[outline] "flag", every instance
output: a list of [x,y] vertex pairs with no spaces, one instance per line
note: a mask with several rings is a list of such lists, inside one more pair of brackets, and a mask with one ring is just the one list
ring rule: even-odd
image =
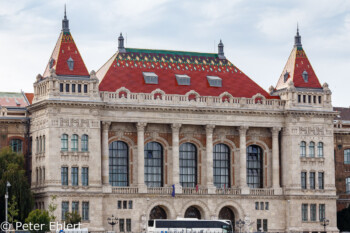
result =
[[197,193],[199,188],[198,187],[198,183],[196,186],[196,191]]
[[175,185],[173,183],[172,188],[173,188],[171,196],[172,194],[172,197],[175,197]]

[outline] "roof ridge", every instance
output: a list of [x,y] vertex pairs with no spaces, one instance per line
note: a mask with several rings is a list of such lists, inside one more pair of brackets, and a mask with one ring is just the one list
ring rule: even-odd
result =
[[126,48],[126,52],[134,52],[151,53],[170,54],[178,54],[194,56],[198,56],[202,55],[203,56],[218,57],[218,55],[217,53],[213,53],[195,52],[189,51],[171,50],[166,50],[160,49],[162,50],[156,49],[151,49],[133,48]]

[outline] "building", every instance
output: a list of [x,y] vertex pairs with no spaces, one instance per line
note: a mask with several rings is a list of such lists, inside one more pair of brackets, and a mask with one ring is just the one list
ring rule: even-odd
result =
[[47,208],[51,195],[57,195],[58,208],[56,214],[61,221],[67,211],[77,211],[82,215],[83,225],[94,231],[111,229],[106,219],[112,215],[119,217],[118,231],[144,231],[149,219],[188,217],[207,219],[245,219],[245,230],[321,232],[324,228],[318,222],[325,217],[330,220],[327,230],[336,231],[336,203],[333,120],[336,114],[331,104],[331,92],[326,83],[321,85],[303,49],[299,32],[295,37],[295,44],[277,85],[266,92],[225,57],[223,42],[218,44],[218,54],[125,48],[122,34],[118,39],[118,51],[96,72],[87,70],[69,28],[69,22],[65,14],[62,24],[62,30],[44,73],[35,78],[33,103],[27,108],[30,118],[30,135],[32,139],[32,186],[37,208]]

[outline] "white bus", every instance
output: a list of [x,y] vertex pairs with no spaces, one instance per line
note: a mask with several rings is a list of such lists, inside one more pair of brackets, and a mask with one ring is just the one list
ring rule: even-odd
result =
[[232,225],[230,220],[202,220],[187,218],[183,219],[179,219],[173,220],[163,219],[149,220],[148,225],[147,232],[150,233],[233,233]]

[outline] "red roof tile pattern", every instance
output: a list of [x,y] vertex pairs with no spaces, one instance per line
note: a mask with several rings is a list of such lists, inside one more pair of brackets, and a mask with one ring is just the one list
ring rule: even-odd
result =
[[31,104],[32,104],[33,99],[34,97],[34,93],[25,93],[25,95],[30,105]]
[[19,93],[4,92],[0,92],[0,106],[9,107],[27,107],[28,105],[28,104],[23,94],[19,92]]
[[[89,76],[88,71],[80,54],[76,45],[70,32],[61,32],[58,40],[51,56],[48,63],[43,76],[45,77],[49,76],[51,67],[55,69],[57,75],[78,76]],[[70,71],[67,61],[71,57],[74,61],[74,68]]]
[[[182,95],[192,90],[196,91],[200,96],[218,96],[224,92],[228,92],[235,97],[245,97],[250,98],[258,93],[270,99],[279,97],[271,96],[262,88],[253,81],[229,61],[226,59],[219,59],[217,54],[158,50],[134,49],[127,48],[125,53],[118,53],[116,54],[97,72],[97,76],[100,80],[99,90],[113,92],[122,87],[129,89],[132,93],[150,93],[154,90],[159,88],[167,94],[178,94]],[[158,84],[146,84],[143,76],[143,72],[154,72],[158,77]],[[222,80],[222,87],[210,87],[206,76],[219,76]],[[190,85],[178,85],[175,74],[187,75],[191,77]]]
[[[320,83],[309,61],[305,52],[302,47],[295,46],[292,51],[285,66],[276,86],[276,90],[287,88],[288,84],[290,80],[294,82],[294,87],[309,88],[322,88]],[[302,74],[305,70],[308,75],[308,82],[305,82]],[[285,73],[288,73],[288,77],[286,81],[284,79]]]

